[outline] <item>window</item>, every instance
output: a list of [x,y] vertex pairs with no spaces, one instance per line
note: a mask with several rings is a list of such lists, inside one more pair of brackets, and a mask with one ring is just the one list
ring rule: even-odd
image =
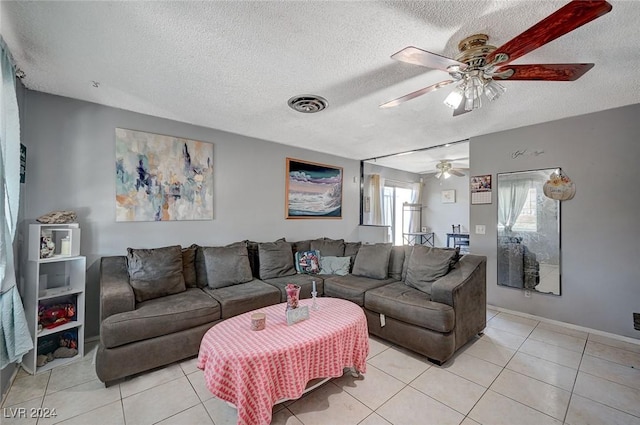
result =
[[528,231],[533,232],[537,231],[537,211],[538,195],[535,186],[528,189],[527,197],[520,213],[513,226],[513,231]]

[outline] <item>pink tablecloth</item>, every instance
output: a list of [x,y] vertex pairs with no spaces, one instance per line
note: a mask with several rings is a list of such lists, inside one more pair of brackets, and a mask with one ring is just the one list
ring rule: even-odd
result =
[[[285,303],[263,308],[228,319],[212,327],[205,335],[201,343],[197,367],[203,370],[207,387],[216,397],[234,404],[238,409],[238,425],[270,424],[273,406],[278,400],[297,398],[301,396],[308,381],[317,378],[342,376],[344,367],[355,367],[359,372],[366,373],[366,359],[369,349],[368,331],[366,319],[361,308],[355,304],[345,300],[330,298],[318,298],[319,311],[311,311],[311,300],[300,300],[301,305],[309,306],[310,318],[291,326],[286,325]],[[259,331],[250,330],[251,314],[256,312],[266,313],[266,329]]]

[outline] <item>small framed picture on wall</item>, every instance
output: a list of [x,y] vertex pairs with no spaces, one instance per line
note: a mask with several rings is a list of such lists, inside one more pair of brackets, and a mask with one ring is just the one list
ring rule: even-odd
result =
[[441,199],[442,203],[454,203],[456,202],[455,197],[455,190],[443,190],[441,193]]

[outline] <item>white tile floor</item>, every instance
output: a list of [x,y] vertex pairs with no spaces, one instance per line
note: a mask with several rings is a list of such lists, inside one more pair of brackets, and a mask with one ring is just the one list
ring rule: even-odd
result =
[[[356,379],[347,374],[331,381],[301,398],[274,407],[273,424],[306,425],[322,424],[400,425],[457,424],[467,425],[518,424],[640,424],[640,345],[578,331],[509,314],[489,311],[486,332],[458,352],[454,358],[440,368],[420,356],[372,337],[367,372],[363,379]],[[90,350],[83,361],[36,376],[19,373],[3,402],[2,425],[55,424],[175,424],[179,425],[204,424],[226,425],[236,423],[236,410],[212,396],[205,386],[202,373],[195,366],[196,360],[192,359],[141,375],[108,388],[97,380]],[[12,412],[39,407],[56,410],[57,416],[52,419],[11,418]]]

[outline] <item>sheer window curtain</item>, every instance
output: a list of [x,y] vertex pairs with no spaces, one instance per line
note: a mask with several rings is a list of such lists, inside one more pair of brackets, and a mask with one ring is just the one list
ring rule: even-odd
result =
[[532,181],[529,179],[518,179],[503,182],[499,181],[498,192],[499,203],[498,216],[499,224],[503,225],[506,234],[510,234],[513,226],[523,209]]
[[33,346],[32,340],[27,324],[21,299],[16,288],[16,282],[13,243],[15,237],[19,202],[20,129],[15,80],[15,73],[10,54],[4,41],[0,37],[1,59],[0,71],[2,83],[0,87],[0,176],[2,183],[0,187],[0,227],[1,231],[0,244],[0,370],[11,363],[20,362],[22,358]]
[[[421,216],[420,218],[421,211],[415,211],[411,212],[409,219],[409,227],[408,232],[415,233],[422,231],[420,227],[421,221]],[[418,182],[413,182],[415,183],[411,183],[411,194],[412,192],[411,203],[414,204],[422,204],[422,183]]]
[[369,194],[370,198],[371,220],[370,224],[375,225],[383,225],[385,222],[385,209],[383,204],[384,194],[383,196],[384,186],[384,178],[378,174],[370,174]]

